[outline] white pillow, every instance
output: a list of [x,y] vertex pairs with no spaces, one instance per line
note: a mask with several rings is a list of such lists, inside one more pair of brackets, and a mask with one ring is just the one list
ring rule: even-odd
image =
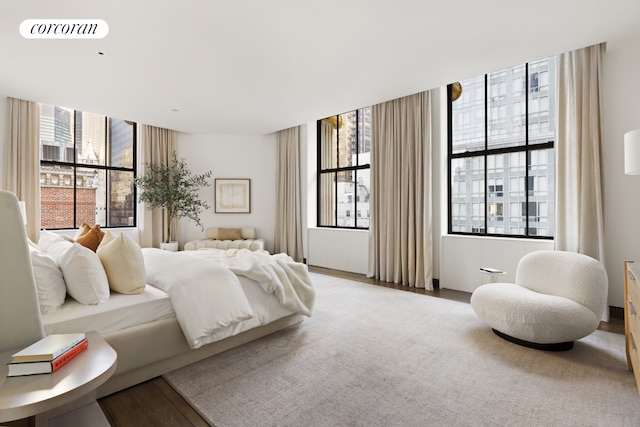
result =
[[51,256],[59,263],[59,259],[67,250],[73,246],[73,243],[59,236],[55,239],[50,240],[52,241],[47,241],[47,249],[44,251]]
[[[78,243],[73,243],[68,248],[53,258],[57,261],[64,278],[68,294],[82,304],[100,304],[108,301],[110,294],[108,280],[104,269],[101,262],[96,253]],[[61,246],[58,242],[57,245]]]
[[145,279],[146,275],[143,254],[138,244],[129,237],[122,233],[115,236],[111,232],[107,231],[101,243],[96,252],[103,266],[108,278],[109,286],[112,290],[124,294],[138,294],[144,291],[146,284]]
[[38,241],[38,245],[41,250],[45,252],[50,254],[49,248],[56,242],[67,241],[59,235],[50,231],[46,230],[42,230]]
[[29,251],[35,278],[40,309],[41,314],[45,314],[59,309],[65,301],[66,295],[66,288],[64,279],[62,273],[53,257],[42,251],[36,245],[29,241]]

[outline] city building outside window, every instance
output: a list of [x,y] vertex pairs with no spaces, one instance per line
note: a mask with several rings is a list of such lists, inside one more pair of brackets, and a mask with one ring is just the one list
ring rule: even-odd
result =
[[41,226],[48,229],[77,228],[84,222],[110,227],[135,226],[136,211],[135,192],[133,181],[135,176],[136,124],[127,121],[50,105],[40,104],[40,180]]
[[326,227],[368,229],[370,221],[369,213],[370,185],[371,111],[369,107],[326,118],[318,121],[318,211],[317,226]]
[[554,155],[556,99],[555,77],[556,71],[556,58],[552,57],[461,81],[462,93],[453,101],[449,87],[449,112],[448,116],[449,134],[448,154],[449,162],[449,233],[517,237],[531,237],[554,238]]

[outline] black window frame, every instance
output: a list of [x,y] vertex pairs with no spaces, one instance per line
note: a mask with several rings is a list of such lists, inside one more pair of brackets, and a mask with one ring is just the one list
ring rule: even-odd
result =
[[[322,169],[322,137],[321,124],[323,120],[334,120],[337,127],[341,120],[340,116],[355,111],[357,127],[356,134],[365,136],[365,131],[361,125],[365,122],[360,116],[363,108],[349,111],[322,119],[317,120],[317,180],[316,203],[317,210],[316,215],[316,223],[317,227],[326,228],[359,230],[368,230],[369,226],[363,227],[358,225],[359,216],[355,215],[348,216],[354,220],[354,225],[350,226],[338,225],[338,192],[337,190],[338,182],[337,178],[333,180],[334,190],[334,207],[333,215],[334,225],[327,225],[321,224],[321,219],[322,199],[321,195],[322,177],[325,174],[333,174],[337,177],[340,172],[350,172],[354,174],[354,181],[355,185],[353,201],[353,209],[349,211],[357,212],[359,208],[359,203],[367,203],[369,198],[367,196],[365,201],[360,201],[358,194],[358,171],[372,168],[370,163],[360,165],[360,148],[359,144],[355,144],[356,148],[355,156],[357,164],[349,166],[340,166],[339,161],[340,144],[339,133],[336,143],[336,158],[338,163],[336,167]],[[369,216],[366,220],[371,221]],[[366,210],[370,213],[370,208]]]
[[[457,153],[453,153],[453,113],[452,84],[447,85],[447,154],[448,216],[447,233],[453,235],[464,235],[485,237],[518,238],[548,240],[553,240],[555,236],[537,236],[537,228],[530,227],[530,217],[527,213],[531,210],[530,198],[533,194],[533,188],[529,188],[533,177],[529,176],[531,161],[530,153],[539,150],[554,149],[554,140],[543,143],[529,144],[529,92],[539,92],[538,77],[536,72],[536,88],[529,87],[529,63],[526,62],[524,75],[525,95],[525,144],[520,146],[493,148],[489,148],[489,139],[488,124],[490,119],[488,114],[489,102],[488,90],[490,73],[484,74],[484,119],[485,123],[484,142],[484,149]],[[525,187],[524,191],[527,209],[522,213],[525,218],[525,234],[488,233],[489,209],[488,197],[489,193],[487,163],[487,157],[491,155],[514,153],[515,152],[524,152],[526,161],[525,172]],[[473,226],[471,231],[453,231],[452,216],[452,161],[456,159],[482,157],[484,161],[484,226]],[[483,230],[473,233],[473,228]]]
[[[54,166],[69,167],[73,168],[73,227],[50,227],[47,229],[54,230],[77,229],[82,225],[78,224],[77,213],[77,169],[92,169],[105,171],[105,206],[107,210],[105,214],[105,218],[109,219],[109,212],[111,208],[109,200],[111,182],[110,177],[110,172],[133,172],[133,178],[137,177],[137,137],[138,123],[126,121],[131,124],[133,129],[132,142],[132,168],[128,168],[119,166],[104,165],[88,163],[82,163],[78,161],[77,154],[76,139],[78,135],[78,113],[90,113],[74,109],[69,109],[74,114],[73,143],[73,161],[68,161],[40,160],[40,169],[43,166]],[[137,227],[137,189],[134,184],[132,197],[133,203],[133,224],[129,225],[114,225],[100,224],[101,227],[112,228],[112,229]],[[105,134],[106,148],[105,159],[110,159],[112,148],[110,130],[110,119],[122,120],[108,116],[104,116],[105,124]]]

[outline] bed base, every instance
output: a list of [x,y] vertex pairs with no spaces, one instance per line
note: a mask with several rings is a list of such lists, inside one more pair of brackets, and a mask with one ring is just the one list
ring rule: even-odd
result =
[[110,379],[97,389],[97,397],[100,398],[164,374],[171,371],[222,352],[299,323],[303,320],[303,315],[293,314],[274,321],[268,324],[251,329],[238,334],[203,346],[197,349],[190,349],[175,317],[169,318],[111,333],[104,334],[104,338],[118,353],[118,366],[114,374]]

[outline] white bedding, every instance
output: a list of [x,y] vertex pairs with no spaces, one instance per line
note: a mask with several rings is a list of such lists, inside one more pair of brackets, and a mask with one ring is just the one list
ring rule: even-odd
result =
[[252,318],[254,313],[241,287],[238,277],[223,266],[209,262],[205,262],[189,256],[190,252],[171,252],[153,248],[144,248],[143,253],[148,283],[161,289],[169,295],[179,323],[191,348],[196,348],[218,339],[212,334],[221,329]]
[[126,295],[112,292],[107,303],[95,305],[83,305],[68,297],[62,308],[42,316],[46,333],[65,333],[95,330],[103,334],[175,316],[183,331],[190,347],[195,348],[271,322],[293,313],[310,315],[315,295],[305,265],[293,262],[287,255],[270,257],[262,260],[243,257],[242,251],[223,251],[214,249],[174,253],[146,247],[143,251],[148,284],[142,294]]
[[[102,334],[116,331],[175,316],[175,312],[168,296],[165,292],[153,286],[146,286],[143,294],[131,295],[112,293],[108,302],[100,305],[87,305],[81,304],[71,298],[67,298],[62,308],[42,316],[45,330],[47,334],[85,332],[95,330]],[[240,284],[248,299],[255,316],[250,319],[220,330],[213,335],[214,339],[219,340],[242,332],[257,326],[265,325],[292,313],[288,310],[282,307],[276,297],[272,295],[265,294],[256,282],[240,276]]]
[[44,327],[47,334],[56,333],[64,333],[87,332],[93,330],[103,334],[150,322],[175,316],[175,313],[169,298],[165,292],[152,286],[146,286],[143,293],[135,295],[126,295],[112,292],[108,301],[98,305],[84,305],[68,297],[61,309],[42,315]]
[[231,249],[223,250],[207,248],[202,249],[188,253],[195,258],[205,259],[225,266],[237,275],[246,277],[257,282],[267,294],[275,294],[282,306],[296,313],[310,316],[315,302],[315,292],[305,265],[295,261],[285,253],[281,253],[272,255],[265,251],[253,251],[246,249]]
[[234,325],[252,320],[260,322],[249,303],[236,274],[240,274],[257,282],[264,292],[275,296],[282,307],[293,313],[298,313],[310,316],[315,295],[305,264],[296,263],[286,255],[272,256],[267,253],[255,252],[247,250],[227,250],[207,249],[196,251],[170,252],[152,248],[144,248],[143,253],[147,275],[147,282],[165,291],[169,295],[179,323],[190,346],[195,348],[220,339],[220,333],[225,334],[224,329],[235,329]]

